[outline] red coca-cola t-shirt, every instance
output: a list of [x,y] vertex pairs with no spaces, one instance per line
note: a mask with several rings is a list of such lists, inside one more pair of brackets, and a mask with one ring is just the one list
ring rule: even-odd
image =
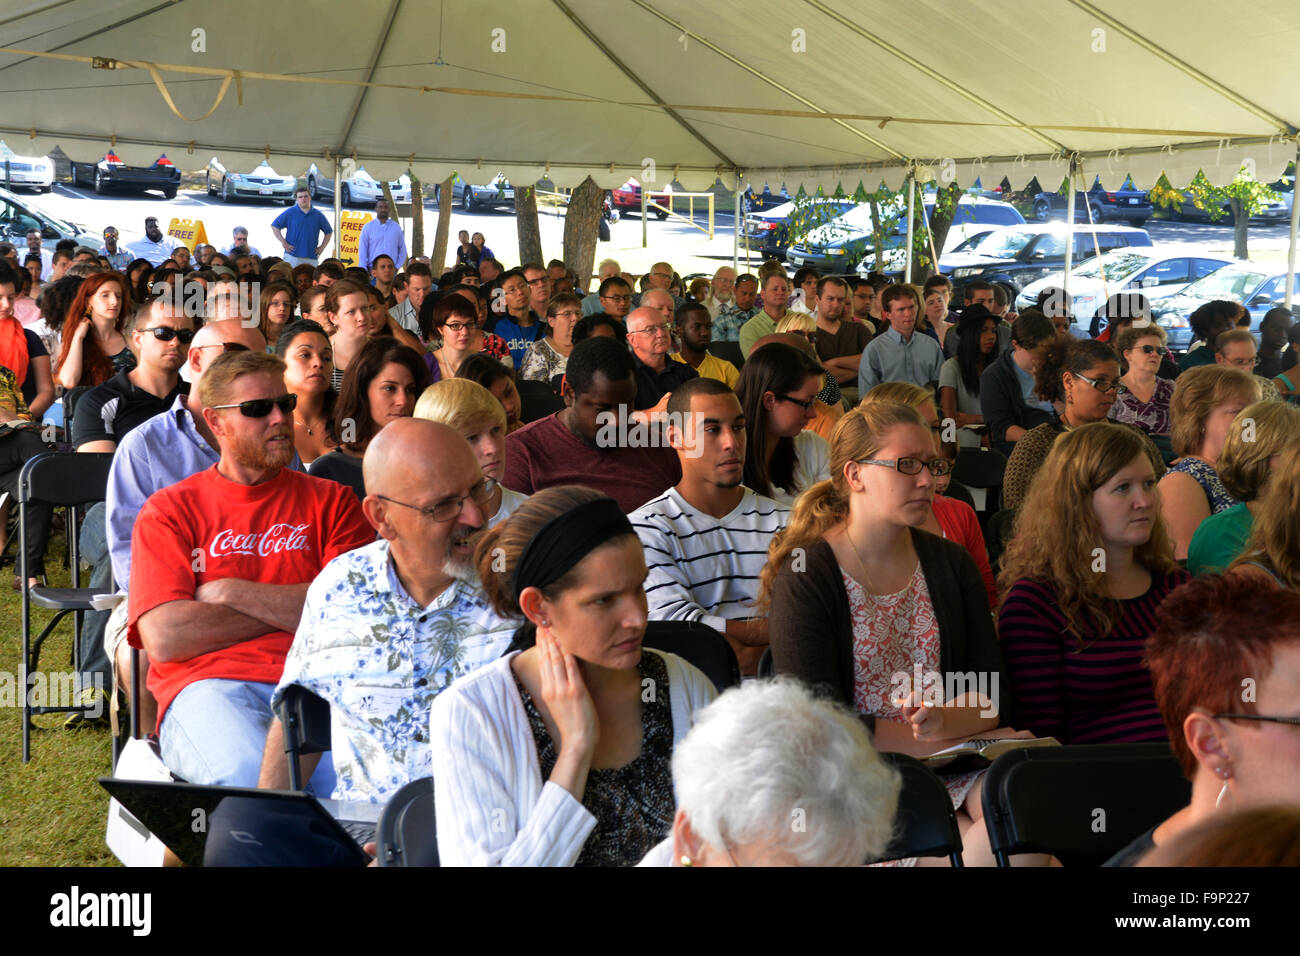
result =
[[[133,529],[127,636],[132,646],[141,647],[137,620],[150,610],[176,600],[193,601],[198,586],[208,581],[229,578],[281,585],[310,583],[329,560],[376,539],[353,492],[342,484],[286,469],[270,481],[250,486],[227,480],[213,466],[154,493],[143,506]],[[167,662],[151,661],[147,685],[157,699],[159,727],[172,699],[191,682],[204,679],[228,679],[274,684],[279,681],[294,635],[277,630],[188,659]]]

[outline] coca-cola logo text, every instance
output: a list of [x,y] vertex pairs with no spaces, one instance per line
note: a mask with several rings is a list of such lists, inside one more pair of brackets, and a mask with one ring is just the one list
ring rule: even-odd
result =
[[266,556],[288,552],[311,550],[306,533],[311,524],[298,524],[278,523],[263,532],[238,533],[229,528],[217,533],[213,539],[209,551],[211,557],[222,557],[230,555]]

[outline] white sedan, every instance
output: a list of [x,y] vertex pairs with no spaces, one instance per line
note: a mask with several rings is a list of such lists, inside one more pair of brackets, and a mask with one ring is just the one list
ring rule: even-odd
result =
[[52,187],[54,175],[54,164],[48,155],[41,157],[18,155],[4,142],[0,140],[0,185],[10,188],[19,186],[32,188],[39,192],[49,192]]
[[[383,197],[382,185],[362,167],[356,170],[353,176],[342,181],[341,204],[346,207],[353,204],[368,205]],[[307,184],[313,199],[333,198],[334,182],[313,163],[306,173]],[[389,187],[395,202],[411,202],[411,186],[409,177],[404,173],[400,178],[389,182]]]

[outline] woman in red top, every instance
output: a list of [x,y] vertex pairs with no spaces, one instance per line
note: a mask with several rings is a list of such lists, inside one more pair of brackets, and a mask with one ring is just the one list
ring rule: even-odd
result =
[[123,275],[114,271],[89,276],[83,282],[64,322],[62,346],[58,361],[58,381],[65,389],[102,384],[119,371],[132,369],[137,364],[124,333],[125,322],[132,312],[132,299]]

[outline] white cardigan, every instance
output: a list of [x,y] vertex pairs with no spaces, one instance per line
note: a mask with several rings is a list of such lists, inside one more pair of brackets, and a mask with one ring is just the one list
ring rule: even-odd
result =
[[[562,786],[542,780],[535,740],[509,665],[514,653],[466,675],[439,694],[432,705],[431,734],[438,849],[441,865],[572,866],[596,824],[596,818]],[[713,700],[717,692],[709,678],[678,656],[645,648],[665,659],[675,743],[690,730],[692,714]]]

